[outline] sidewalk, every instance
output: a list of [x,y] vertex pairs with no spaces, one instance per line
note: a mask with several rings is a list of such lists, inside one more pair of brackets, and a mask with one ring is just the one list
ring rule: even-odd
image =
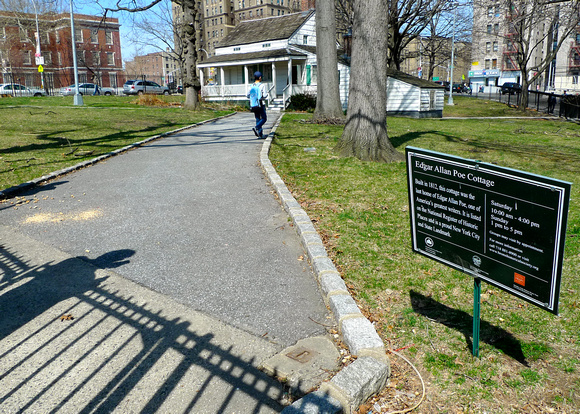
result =
[[240,114],[175,134],[66,176],[22,195],[17,204],[0,203],[0,406],[3,412],[115,412],[280,413],[285,398],[283,386],[257,370],[261,362],[303,339],[325,335],[324,325],[332,324],[298,238],[265,179],[258,162],[262,142],[252,135],[253,115]]

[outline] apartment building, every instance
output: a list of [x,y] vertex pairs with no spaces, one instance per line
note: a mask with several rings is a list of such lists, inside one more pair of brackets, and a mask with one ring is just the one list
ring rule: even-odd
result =
[[[46,90],[51,91],[74,83],[74,72],[70,15],[66,13],[53,13],[38,15],[39,41],[36,41],[36,18],[35,14],[5,12],[0,12],[0,59],[1,65],[0,82],[7,83],[13,82],[39,88],[43,82]],[[74,39],[76,48],[79,82],[97,82],[104,87],[118,87],[124,83],[118,18],[103,19],[99,16],[74,14],[75,28]]]
[[[556,43],[563,42],[556,57],[530,87],[532,90],[547,91],[580,90],[578,79],[580,72],[580,27],[564,40],[560,38],[567,19],[561,16],[560,22],[553,24],[554,13],[565,12],[566,2],[551,6],[555,9],[546,9],[545,15],[537,15],[532,19],[525,19],[523,24],[515,22],[526,13],[531,13],[524,3],[517,4],[523,10],[513,9],[508,13],[506,4],[495,0],[485,0],[487,1],[474,3],[472,62],[469,77],[474,87],[494,91],[505,82],[522,83],[523,75],[529,79],[536,74],[539,67]],[[526,75],[522,73],[516,59],[519,52],[516,40],[518,30],[530,36],[530,44],[537,45],[529,55],[529,71]]]
[[179,82],[179,77],[180,69],[179,60],[169,51],[160,51],[141,56],[136,56],[134,60],[125,62],[125,71],[127,79],[144,79],[152,81],[162,85],[172,85]]

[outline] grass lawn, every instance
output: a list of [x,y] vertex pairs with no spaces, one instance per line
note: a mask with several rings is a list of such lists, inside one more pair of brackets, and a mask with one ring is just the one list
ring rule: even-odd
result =
[[[4,189],[98,156],[158,134],[233,112],[225,109],[219,110],[210,108],[197,112],[183,111],[179,105],[184,98],[180,96],[145,97],[141,98],[120,96],[83,96],[84,106],[73,106],[73,96],[67,97],[11,98],[0,98],[0,189]],[[158,106],[143,105],[143,102]]]
[[[374,322],[387,347],[401,352],[415,363],[426,384],[428,394],[416,413],[545,413],[571,413],[580,411],[580,294],[580,242],[580,125],[556,119],[427,119],[389,118],[387,122],[390,139],[399,152],[409,145],[573,182],[560,299],[560,315],[556,316],[482,282],[480,359],[471,355],[473,284],[471,277],[412,252],[411,248],[406,168],[404,163],[379,164],[338,157],[333,149],[342,131],[342,126],[308,124],[309,114],[286,114],[276,134],[269,156],[278,172],[315,223],[327,246],[330,255],[365,314]],[[375,402],[386,411],[412,407],[420,399],[421,385],[412,369],[395,356],[391,356],[393,373],[389,386]],[[502,104],[460,96],[454,98],[455,106],[445,108],[444,116],[519,116],[518,112]]]

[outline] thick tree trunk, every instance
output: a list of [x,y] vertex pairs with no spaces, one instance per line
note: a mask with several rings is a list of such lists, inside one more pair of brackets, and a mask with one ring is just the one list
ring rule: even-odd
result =
[[387,11],[386,7],[387,3],[383,0],[354,0],[354,11],[353,41],[349,97],[346,125],[343,133],[335,149],[343,156],[353,156],[365,161],[377,161],[386,162],[399,161],[403,159],[403,155],[395,150],[388,137],[386,125],[387,77]]
[[183,85],[185,96],[184,109],[193,110],[199,109],[200,105],[198,97],[198,93],[201,89],[199,75],[197,71],[198,49],[200,46],[198,40],[198,32],[195,28],[199,26],[199,12],[197,9],[195,0],[191,0],[183,2],[183,15],[184,19],[183,28],[183,39],[185,44],[184,53],[184,74]]
[[336,32],[335,5],[334,0],[318,0],[316,6],[316,26],[317,48],[317,64],[318,68],[317,77],[317,101],[313,119],[317,121],[323,121],[327,119],[344,118],[339,92],[339,77],[337,63]]

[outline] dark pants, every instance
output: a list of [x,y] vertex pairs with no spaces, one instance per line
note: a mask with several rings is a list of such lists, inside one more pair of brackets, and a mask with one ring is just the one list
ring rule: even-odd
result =
[[264,105],[263,105],[258,108],[252,111],[255,113],[256,125],[255,127],[259,135],[262,136],[263,134],[262,128],[264,124],[265,124],[267,120],[266,109]]

